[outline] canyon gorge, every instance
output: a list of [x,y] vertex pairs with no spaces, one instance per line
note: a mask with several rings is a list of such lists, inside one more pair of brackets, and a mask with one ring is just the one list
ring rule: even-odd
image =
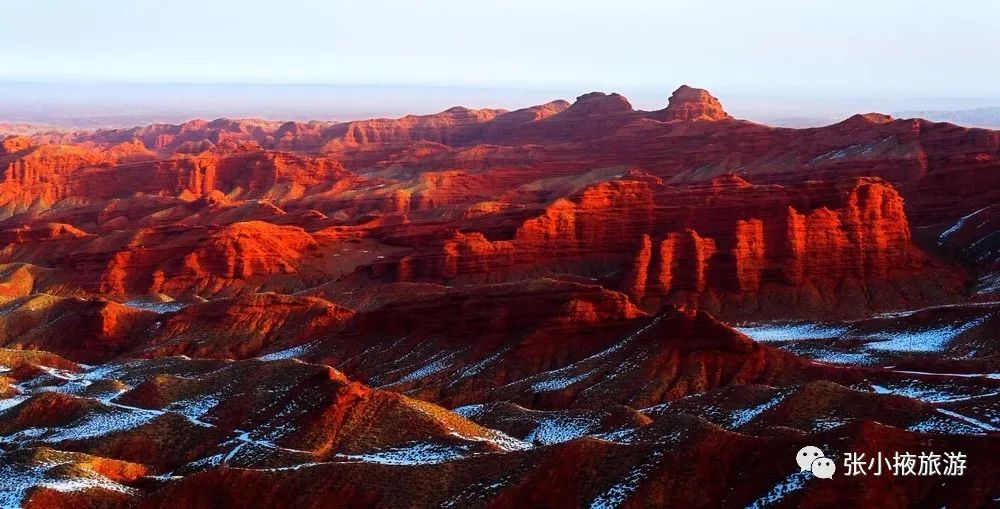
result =
[[[225,119],[113,129],[5,134],[0,130],[0,507],[286,507],[532,507],[988,507],[1000,501],[1000,144],[1000,131],[865,112],[821,128],[776,128],[732,117],[709,91],[684,85],[668,96],[659,111],[636,110],[622,94],[596,92],[516,110],[451,108],[436,114],[344,122]],[[962,476],[812,478],[795,465],[796,450],[817,445],[839,464],[844,453],[963,451],[969,465]]]

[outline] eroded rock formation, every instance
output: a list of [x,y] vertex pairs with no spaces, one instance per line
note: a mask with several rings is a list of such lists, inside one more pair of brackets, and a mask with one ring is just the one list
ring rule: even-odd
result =
[[[779,129],[732,118],[708,91],[682,86],[658,112],[637,110],[620,94],[597,92],[512,111],[455,107],[436,114],[336,123],[218,119],[110,130],[3,137],[0,154],[0,506],[49,507],[280,507],[373,506],[552,507],[756,507],[777,501],[792,506],[985,506],[996,499],[997,441],[996,326],[1000,324],[997,221],[1000,132],[869,113],[818,129]],[[789,461],[800,447],[817,443],[836,456],[848,451],[967,451],[966,476],[811,480]]]

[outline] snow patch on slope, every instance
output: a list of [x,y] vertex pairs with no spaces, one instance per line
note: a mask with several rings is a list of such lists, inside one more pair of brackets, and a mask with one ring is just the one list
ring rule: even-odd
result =
[[954,324],[941,327],[914,332],[882,332],[869,337],[877,342],[866,344],[866,348],[873,350],[911,352],[931,352],[943,350],[948,343],[964,332],[982,324],[987,318],[983,317],[959,324]]
[[770,491],[747,506],[747,509],[759,509],[768,507],[782,500],[788,494],[802,489],[810,476],[812,476],[811,472],[801,471],[792,474],[774,486]]
[[541,419],[539,424],[524,440],[528,442],[549,445],[564,442],[589,434],[597,427],[598,423],[592,419],[577,417],[555,415]]
[[738,331],[758,342],[779,342],[800,340],[836,338],[847,332],[847,327],[808,322],[806,323],[771,323],[734,327]]
[[462,457],[467,451],[467,446],[446,445],[421,442],[364,454],[338,454],[337,457],[351,460],[388,465],[414,465],[443,463]]
[[315,343],[308,343],[283,350],[260,356],[256,359],[264,361],[271,361],[291,359],[305,355],[311,348],[315,346]]

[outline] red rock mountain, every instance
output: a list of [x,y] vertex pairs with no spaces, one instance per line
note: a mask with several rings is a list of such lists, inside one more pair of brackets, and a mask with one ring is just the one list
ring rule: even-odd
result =
[[[734,119],[708,91],[682,85],[659,111],[638,111],[620,94],[596,92],[516,110],[451,108],[438,114],[341,122],[283,122],[223,119],[120,129],[3,136],[0,144],[0,507],[766,507],[986,507],[1000,495],[998,331],[1000,279],[1000,132],[869,113],[816,129],[784,129]],[[794,455],[808,444],[839,460],[848,452],[966,452],[965,475],[817,478],[795,466]]]
[[666,110],[667,120],[718,120],[732,117],[724,111],[720,102],[706,90],[694,88],[683,85],[670,96]]

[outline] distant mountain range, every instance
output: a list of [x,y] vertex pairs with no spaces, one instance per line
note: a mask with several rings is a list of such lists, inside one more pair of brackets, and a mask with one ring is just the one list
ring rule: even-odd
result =
[[893,116],[904,118],[924,118],[935,121],[944,122],[949,122],[962,125],[981,127],[1000,127],[1000,106],[955,110],[950,111],[944,110],[904,111],[896,113]]

